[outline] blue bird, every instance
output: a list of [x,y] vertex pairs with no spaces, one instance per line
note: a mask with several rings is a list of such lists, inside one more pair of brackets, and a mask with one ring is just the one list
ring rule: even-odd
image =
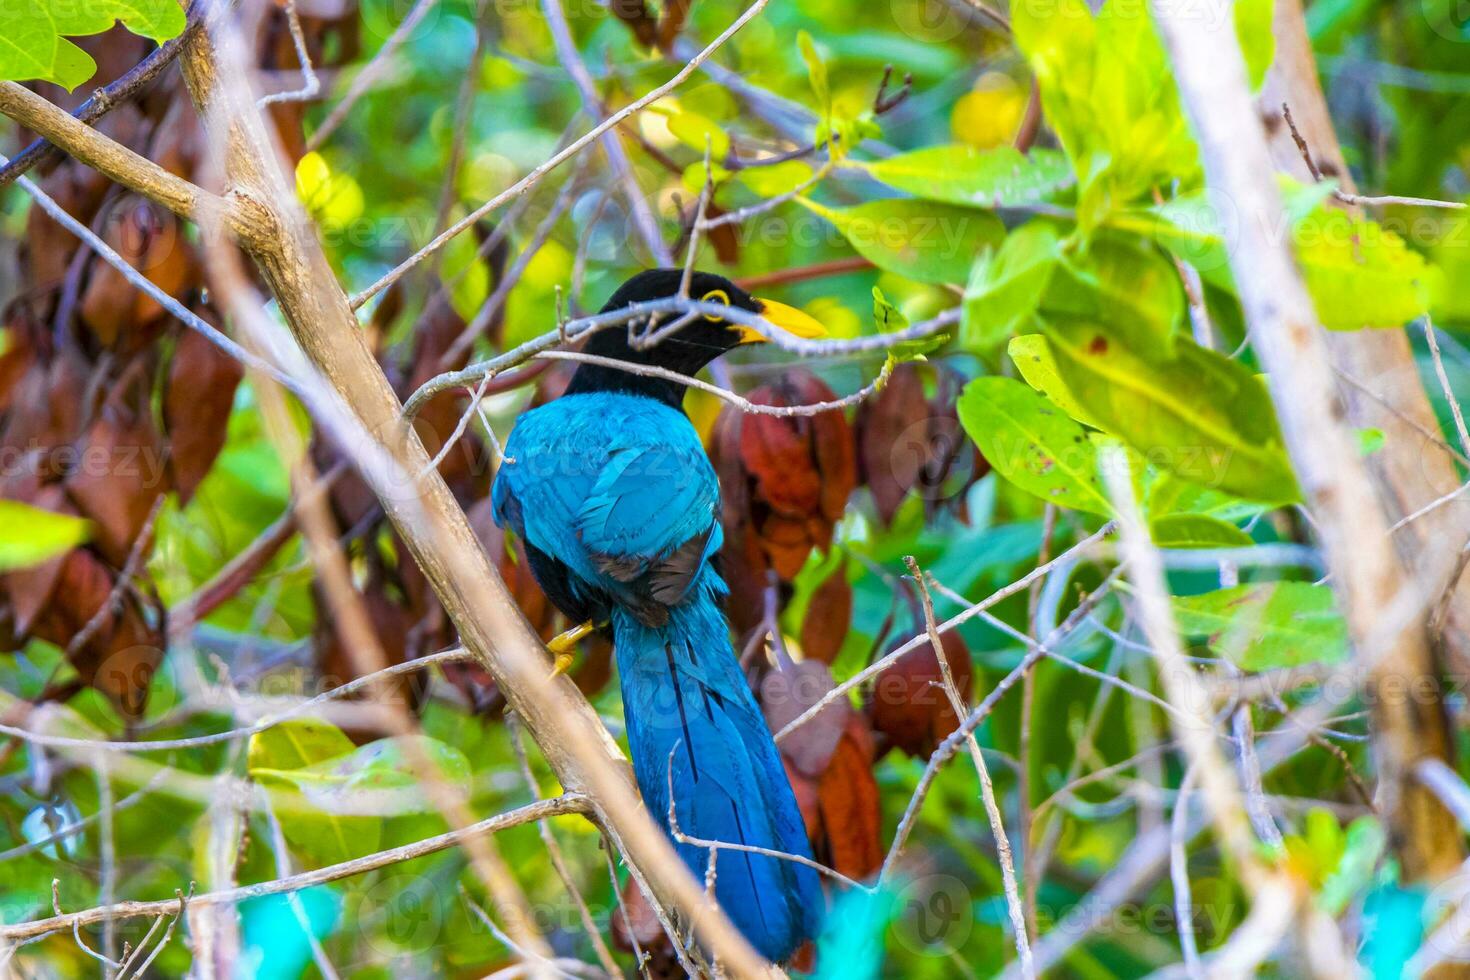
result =
[[[520,416],[508,440],[492,492],[495,521],[520,535],[534,576],[552,602],[578,626],[551,643],[558,671],[566,669],[574,641],[594,630],[611,632],[620,677],[628,740],[637,782],[651,814],[669,833],[671,786],[675,826],[688,837],[752,846],[810,858],[809,840],[776,746],[732,648],[721,602],[727,590],[714,562],[722,543],[718,481],[694,427],[683,410],[684,383],[584,361],[561,397]],[[818,930],[824,901],[815,873],[807,865],[728,848],[717,856],[715,895],[720,905],[755,948],[771,961],[782,962]],[[690,376],[734,346],[763,339],[758,333],[715,316],[697,317],[680,327],[671,316],[655,327],[672,331],[654,344],[633,344],[627,327],[606,328],[590,337],[583,351],[626,364],[659,367]],[[755,313],[799,336],[821,336],[821,324],[790,306],[757,299],[721,276],[695,272],[691,278],[689,296]],[[678,294],[682,270],[658,269],[637,274],[612,294],[603,312]],[[710,849],[675,839],[675,846],[693,873],[704,881]]]

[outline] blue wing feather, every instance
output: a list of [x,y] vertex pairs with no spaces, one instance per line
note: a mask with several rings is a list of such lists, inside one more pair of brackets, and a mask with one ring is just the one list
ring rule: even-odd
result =
[[[709,561],[721,546],[718,481],[691,423],[684,414],[643,396],[598,392],[563,397],[522,415],[506,444],[506,458],[497,476],[492,494],[494,518],[571,573],[564,577],[580,606],[597,595],[612,623],[630,748],[641,791],[657,821],[667,821],[670,776],[681,830],[696,837],[810,856],[805,828],[769,730],[735,656],[718,600],[726,588]],[[800,864],[727,849],[716,860],[718,900],[754,945],[772,960],[782,960],[817,929],[823,899],[814,872]],[[679,843],[681,855],[698,876],[710,861],[707,849]],[[662,618],[649,618],[649,605],[656,606]]]

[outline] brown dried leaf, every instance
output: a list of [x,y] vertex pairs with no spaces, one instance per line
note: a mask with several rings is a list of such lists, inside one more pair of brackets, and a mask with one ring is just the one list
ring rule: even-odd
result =
[[170,443],[169,465],[180,504],[186,504],[212,466],[226,439],[229,419],[236,389],[243,376],[243,368],[237,361],[196,331],[184,330],[181,334],[171,362],[163,402],[163,416]]
[[846,562],[842,561],[812,594],[801,628],[800,639],[802,651],[805,658],[831,665],[841,648],[849,630],[853,608],[853,592],[846,573]]
[[818,779],[818,792],[827,853],[831,867],[850,878],[862,880],[877,871],[883,863],[881,804],[878,787],[872,771],[874,752],[872,735],[863,717],[854,711],[849,718],[829,765]]
[[[874,729],[886,736],[891,743],[913,756],[928,757],[942,739],[954,731],[959,722],[941,685],[942,675],[931,645],[923,643],[904,654],[878,674],[870,691],[868,708]],[[972,680],[972,665],[968,648],[956,631],[941,634],[941,643],[962,700],[968,701]]]
[[[809,660],[796,663],[785,669],[770,671],[762,678],[759,691],[762,708],[768,726],[774,732],[781,730],[832,691],[836,685],[827,664]],[[826,768],[853,710],[845,698],[837,698],[780,743],[781,752],[799,772],[811,777],[819,776]]]
[[120,567],[127,557],[158,496],[168,490],[165,462],[151,416],[145,411],[132,412],[110,403],[92,425],[80,446],[77,461],[66,482],[68,494],[80,513],[94,522],[96,533],[94,541],[109,561]]
[[928,423],[930,412],[925,396],[923,381],[917,364],[905,363],[896,368],[884,389],[866,402],[859,411],[858,437],[862,473],[883,522],[889,525],[902,501],[914,485],[929,456]]
[[[743,420],[741,428],[741,456],[746,469],[754,478],[759,496],[775,510],[791,516],[803,516],[816,510],[821,494],[821,479],[815,467],[806,433],[799,430],[797,420],[754,414]],[[774,405],[786,404],[769,391],[758,389],[748,396],[753,403]]]
[[674,949],[655,913],[636,881],[630,876],[621,889],[619,906],[610,917],[610,930],[614,945],[625,952],[633,953],[640,950],[649,957],[646,966],[648,976],[657,980],[682,978],[686,975],[678,962]]

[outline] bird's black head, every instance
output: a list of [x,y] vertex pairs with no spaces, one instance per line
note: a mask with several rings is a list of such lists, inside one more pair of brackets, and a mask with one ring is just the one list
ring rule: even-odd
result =
[[[654,343],[635,344],[626,325],[611,326],[593,333],[582,352],[631,364],[657,367],[691,376],[721,355],[738,345],[764,341],[760,333],[716,316],[698,316]],[[814,337],[826,334],[817,320],[791,307],[755,297],[721,275],[695,271],[690,278],[688,294],[691,299],[727,305],[759,316],[797,336]],[[645,394],[678,408],[681,404],[686,385],[671,379],[640,375],[608,365],[580,363],[565,394],[611,391]],[[623,283],[608,300],[601,312],[610,312],[639,303],[678,295],[683,273],[681,269],[655,269],[641,272]],[[663,314],[651,332],[646,320],[633,323],[635,336],[643,336],[669,326],[680,314]]]

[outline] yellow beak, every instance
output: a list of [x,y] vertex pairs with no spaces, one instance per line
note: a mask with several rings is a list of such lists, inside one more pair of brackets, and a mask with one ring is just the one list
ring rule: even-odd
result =
[[[799,309],[776,301],[757,298],[761,316],[772,324],[799,338],[814,339],[828,336],[827,331],[821,322]],[[746,327],[739,327],[740,343],[758,343],[767,341],[765,337],[753,329]]]

